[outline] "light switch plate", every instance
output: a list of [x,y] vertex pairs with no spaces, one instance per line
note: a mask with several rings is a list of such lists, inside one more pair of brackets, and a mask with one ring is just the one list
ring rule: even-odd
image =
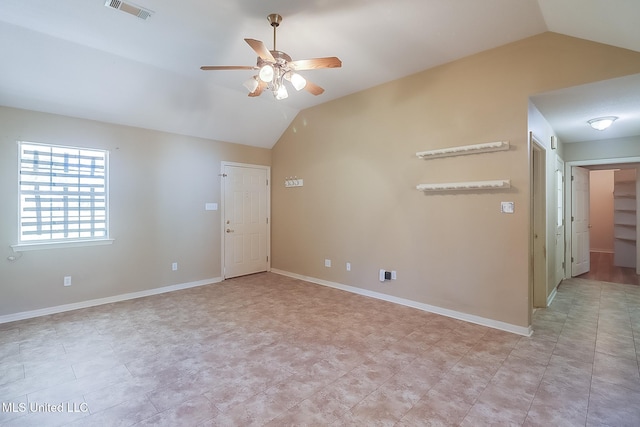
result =
[[513,202],[501,202],[501,212],[504,213],[513,214],[515,211],[515,203]]
[[210,211],[216,211],[218,208],[218,204],[216,203],[205,203],[205,210]]

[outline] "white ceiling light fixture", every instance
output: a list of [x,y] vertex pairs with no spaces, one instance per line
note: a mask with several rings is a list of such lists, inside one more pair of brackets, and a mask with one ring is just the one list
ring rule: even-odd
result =
[[297,71],[327,68],[339,68],[343,64],[338,57],[328,57],[293,61],[290,56],[276,48],[276,29],[280,24],[283,18],[278,14],[269,14],[267,19],[273,28],[273,50],[268,50],[262,41],[251,39],[244,39],[258,55],[256,66],[205,66],[199,67],[203,70],[257,70],[258,74],[243,84],[249,91],[249,96],[254,97],[261,95],[265,89],[269,89],[278,101],[289,97],[285,84],[286,79],[298,91],[304,89],[315,96],[323,93],[324,89],[301,76]]
[[593,118],[595,119],[588,120],[588,124],[594,129],[601,131],[602,131],[608,128],[612,125],[614,121],[618,119],[618,117],[614,116],[606,116],[608,117]]
[[306,84],[306,79],[299,74],[292,72],[288,72],[285,76],[292,84],[297,91],[299,91],[305,88]]
[[273,81],[275,76],[274,67],[269,64],[265,64],[260,68],[259,75],[260,80],[261,80],[266,83],[269,83]]
[[243,83],[243,85],[250,93],[255,91],[258,87],[259,83],[255,76],[254,76]]

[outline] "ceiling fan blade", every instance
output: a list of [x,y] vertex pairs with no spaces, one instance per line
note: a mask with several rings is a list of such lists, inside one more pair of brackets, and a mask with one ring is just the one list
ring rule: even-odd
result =
[[275,59],[271,53],[264,44],[264,43],[258,40],[245,38],[245,40],[253,50],[257,53],[259,57],[266,61],[275,62]]
[[207,71],[212,70],[253,70],[258,68],[254,66],[201,66],[200,69],[203,70]]
[[263,91],[267,86],[267,83],[264,82],[258,79],[258,86],[255,91],[248,94],[249,97],[256,97],[261,95]]
[[307,80],[304,89],[308,91],[310,93],[317,96],[318,95],[322,94],[325,90],[323,88]]
[[301,60],[292,61],[287,64],[295,70],[308,70],[326,68],[338,68],[342,66],[342,63],[340,59],[336,57],[327,57],[323,58],[320,58]]

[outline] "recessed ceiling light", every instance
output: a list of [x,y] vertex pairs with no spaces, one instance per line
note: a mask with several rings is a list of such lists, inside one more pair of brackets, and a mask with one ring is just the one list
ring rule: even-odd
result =
[[610,127],[613,122],[618,119],[618,117],[612,116],[606,116],[608,117],[593,118],[595,119],[588,120],[589,125],[594,129],[602,131]]

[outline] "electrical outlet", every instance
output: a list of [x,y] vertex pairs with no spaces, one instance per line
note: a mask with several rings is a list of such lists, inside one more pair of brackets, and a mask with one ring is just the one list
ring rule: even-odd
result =
[[331,267],[331,260],[329,259],[325,259],[325,267]]
[[71,286],[72,283],[71,276],[64,276],[63,284],[66,288],[66,286]]
[[347,271],[351,271],[351,266],[350,262],[347,262],[346,265],[346,269]]
[[397,272],[394,270],[392,270],[391,273],[391,280],[396,280],[397,278]]
[[178,264],[177,262],[173,262],[172,265],[172,271],[177,271],[178,269]]

